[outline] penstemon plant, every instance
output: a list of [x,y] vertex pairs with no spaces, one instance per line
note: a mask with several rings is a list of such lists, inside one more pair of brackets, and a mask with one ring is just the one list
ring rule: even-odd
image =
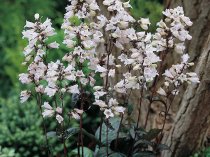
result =
[[[189,18],[184,15],[183,8],[179,7],[163,11],[164,19],[157,23],[157,29],[155,33],[148,32],[150,22],[148,18],[141,18],[137,20],[132,17],[128,10],[133,7],[129,4],[129,1],[124,3],[119,0],[103,0],[103,4],[106,9],[107,15],[103,14],[96,0],[70,0],[70,5],[66,7],[66,13],[64,17],[64,21],[61,28],[64,30],[64,39],[62,44],[65,44],[68,50],[61,60],[51,61],[49,59],[51,49],[58,49],[60,45],[56,42],[47,43],[49,37],[56,35],[50,19],[43,21],[39,14],[35,14],[35,22],[26,21],[25,29],[22,36],[28,40],[28,44],[24,50],[25,60],[22,65],[27,66],[27,73],[23,73],[19,75],[19,79],[23,84],[27,84],[29,89],[21,92],[20,99],[22,103],[26,102],[30,98],[35,98],[39,107],[41,115],[43,118],[43,128],[46,140],[46,151],[48,156],[52,156],[48,141],[48,131],[46,125],[48,118],[56,119],[58,128],[55,133],[58,138],[62,141],[64,149],[63,156],[69,156],[75,153],[78,156],[87,156],[87,151],[91,152],[93,156],[103,157],[126,156],[158,156],[162,150],[169,149],[166,145],[160,143],[162,139],[167,116],[174,99],[179,93],[179,89],[183,83],[200,83],[196,73],[187,71],[194,64],[189,61],[189,56],[185,51],[185,41],[192,38],[187,30],[192,24]],[[162,128],[155,128],[148,130],[147,126],[149,115],[149,110],[147,111],[144,124],[140,123],[141,112],[143,112],[141,106],[147,104],[149,109],[156,100],[163,103],[165,107],[164,116],[164,122]],[[100,124],[94,135],[86,131],[83,125],[84,118],[89,110],[96,106],[99,108],[100,116],[95,118],[101,118]],[[134,121],[129,121],[128,116],[132,114],[130,97],[133,92],[139,93],[138,100],[138,104],[133,104],[138,110],[138,118]],[[164,65],[166,61],[166,57],[176,52],[180,57],[180,63],[172,65],[169,69],[164,69]],[[70,135],[77,135],[77,147],[76,151],[68,150],[66,143]],[[94,142],[94,147],[91,151],[84,142],[85,135]],[[74,121],[75,119],[78,123],[78,127],[69,126],[68,121]],[[66,97],[71,97],[71,104],[66,101]],[[97,79],[103,80],[101,84],[97,83]],[[90,90],[95,100],[91,99]],[[87,106],[87,101],[93,105]],[[150,101],[143,101],[147,99]]]

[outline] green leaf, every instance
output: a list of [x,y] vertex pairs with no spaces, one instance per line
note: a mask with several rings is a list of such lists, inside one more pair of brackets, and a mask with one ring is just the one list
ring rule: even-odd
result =
[[149,141],[150,141],[157,137],[158,135],[161,131],[161,129],[152,129],[144,136],[144,140],[145,139]]
[[47,138],[57,137],[56,134],[56,132],[54,131],[49,131],[51,132],[47,132]]
[[[106,147],[102,147],[98,150],[96,150],[96,156],[94,157],[107,157],[107,151]],[[109,148],[108,147],[108,152],[109,154],[114,152]]]
[[67,134],[66,139],[67,139],[75,135],[76,134],[80,131],[80,128],[78,127],[72,127],[68,129],[67,128],[66,133]]
[[79,26],[81,24],[81,20],[77,17],[79,16],[72,16],[72,18],[71,16],[69,20],[71,24],[75,26]]
[[161,151],[166,150],[170,150],[170,147],[164,144],[159,144],[157,147],[158,150]]
[[150,146],[154,146],[154,143],[146,140],[141,140],[137,141],[134,145],[134,147],[136,147],[141,144],[143,145]]
[[[119,128],[120,122],[120,118],[110,118],[109,121],[111,125],[113,128],[114,129],[108,128],[108,143],[111,143],[111,141],[117,138],[117,132]],[[102,127],[101,138],[101,142],[102,144],[106,144],[106,133],[107,127],[103,122]],[[95,135],[95,136],[98,140],[99,138],[100,127],[99,127],[96,132]]]
[[125,157],[127,156],[121,153],[114,153],[108,156],[111,157]]
[[[94,157],[93,152],[93,151],[86,147],[83,147],[84,155],[84,157]],[[71,151],[71,155],[77,155],[78,153],[78,149],[77,148]],[[80,155],[82,151],[82,147],[80,147]]]
[[141,152],[133,154],[132,157],[156,157],[154,153],[153,152],[145,151],[146,152]]
[[134,109],[133,105],[132,104],[128,104],[127,108],[128,112],[128,115],[131,115]]
[[135,138],[135,129],[132,127],[129,131],[130,134],[133,139]]

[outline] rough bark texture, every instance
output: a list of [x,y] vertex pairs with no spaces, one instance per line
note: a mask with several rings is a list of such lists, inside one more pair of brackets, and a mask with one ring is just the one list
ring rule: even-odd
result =
[[176,115],[175,121],[168,135],[166,135],[162,141],[171,147],[171,151],[167,151],[163,153],[162,157],[187,157],[197,150],[202,147],[205,140],[208,129],[210,125],[210,28],[209,30],[210,22],[210,0],[172,0],[170,1],[166,1],[165,5],[171,8],[173,8],[179,5],[184,7],[185,14],[191,18],[194,23],[193,27],[190,28],[190,33],[193,37],[192,41],[188,42],[186,51],[190,54],[191,60],[195,62],[197,75],[199,74],[201,82],[200,84],[196,86],[190,85],[184,93],[179,94],[180,97],[175,101],[174,106],[175,110],[179,109]]

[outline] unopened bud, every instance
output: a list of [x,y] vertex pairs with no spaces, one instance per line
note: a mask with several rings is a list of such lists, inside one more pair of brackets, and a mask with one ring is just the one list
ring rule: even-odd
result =
[[92,10],[90,12],[90,16],[93,17],[96,15],[96,12]]
[[168,82],[164,82],[164,84],[167,88],[169,85],[169,83]]
[[61,90],[62,93],[65,93],[66,91],[65,87],[64,89],[63,87]]
[[34,16],[36,21],[37,20],[39,19],[39,14],[37,12]]
[[133,70],[139,70],[140,69],[140,65],[138,64],[134,66]]
[[187,64],[190,66],[194,66],[194,64],[195,63],[191,62]]
[[117,68],[120,68],[122,66],[120,65],[116,65]]

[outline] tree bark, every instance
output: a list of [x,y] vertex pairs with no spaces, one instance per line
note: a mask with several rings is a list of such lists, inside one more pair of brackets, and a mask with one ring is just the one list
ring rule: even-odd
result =
[[187,43],[187,47],[186,51],[190,54],[192,62],[195,62],[195,72],[199,75],[201,83],[197,85],[189,85],[185,91],[185,92],[179,94],[179,98],[177,98],[174,104],[176,110],[178,109],[175,119],[175,121],[169,133],[163,138],[163,143],[170,146],[171,151],[167,151],[163,152],[162,157],[187,157],[189,156],[203,146],[210,124],[210,28],[209,30],[210,22],[210,0],[170,0],[165,2],[165,6],[168,7],[173,8],[179,5],[184,7],[185,14],[191,18],[194,24],[190,29],[190,33],[194,39]]

